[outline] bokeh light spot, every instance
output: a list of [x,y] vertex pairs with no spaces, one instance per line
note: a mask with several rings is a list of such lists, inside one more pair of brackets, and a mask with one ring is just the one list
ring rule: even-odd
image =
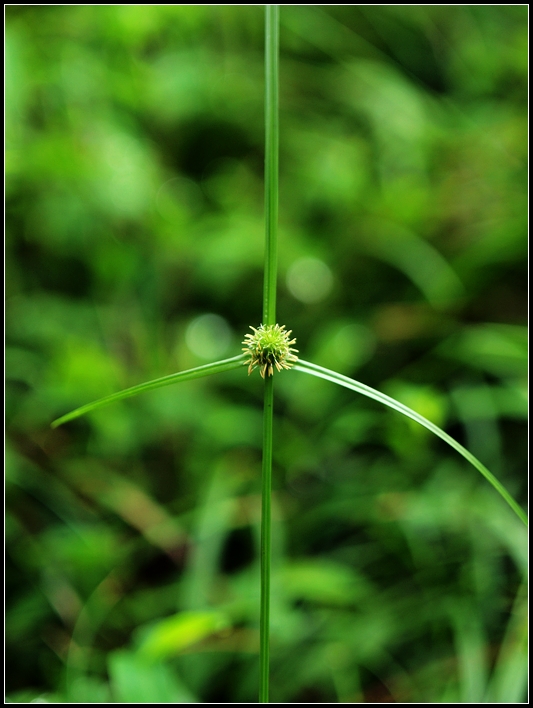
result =
[[188,348],[196,355],[206,360],[215,359],[225,354],[230,345],[231,339],[231,330],[225,319],[215,314],[208,313],[200,316],[191,321],[187,328],[185,337]]
[[331,271],[327,265],[321,260],[313,257],[302,257],[294,262],[288,271],[286,280],[288,289],[294,297],[305,303],[310,304],[316,303],[322,301],[331,291],[333,284],[333,276]]

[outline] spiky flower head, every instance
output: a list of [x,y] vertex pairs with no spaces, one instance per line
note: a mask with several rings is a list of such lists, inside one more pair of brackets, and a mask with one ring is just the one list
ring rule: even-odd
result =
[[292,367],[299,358],[292,352],[298,352],[290,345],[296,343],[296,339],[290,339],[292,330],[286,331],[285,326],[275,325],[261,325],[257,328],[251,327],[253,334],[246,334],[243,342],[244,346],[243,351],[250,357],[245,362],[248,366],[248,374],[258,367],[263,378],[268,375],[273,375],[275,367],[278,372]]

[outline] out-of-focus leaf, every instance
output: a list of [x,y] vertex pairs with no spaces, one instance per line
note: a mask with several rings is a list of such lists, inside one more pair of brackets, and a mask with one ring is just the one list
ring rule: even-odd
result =
[[167,658],[178,654],[211,635],[228,627],[230,623],[228,618],[223,613],[217,612],[200,611],[198,612],[182,612],[158,622],[142,632],[143,635],[139,645],[139,654],[147,659],[156,660]]
[[349,567],[326,559],[318,559],[292,562],[283,569],[280,580],[282,587],[287,595],[292,601],[301,600],[335,606],[356,605],[371,594],[372,588],[366,580]]
[[108,659],[108,668],[113,702],[122,703],[192,703],[196,702],[195,698],[169,666],[164,664],[147,662],[142,656],[125,650],[113,652]]
[[512,376],[525,377],[528,353],[528,340],[527,329],[523,327],[504,324],[487,324],[468,328],[443,343],[439,348],[439,352],[447,357],[457,359],[469,365],[498,376]]
[[529,669],[527,638],[528,625],[527,616],[528,609],[525,589],[523,585],[519,590],[508,624],[504,639],[500,647],[498,656],[485,697],[485,702],[502,703],[518,703],[523,702],[527,694],[527,688]]

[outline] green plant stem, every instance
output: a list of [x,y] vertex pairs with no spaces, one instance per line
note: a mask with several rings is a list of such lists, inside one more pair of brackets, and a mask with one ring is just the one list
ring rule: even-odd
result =
[[271,545],[271,495],[273,424],[273,376],[267,376],[265,380],[263,424],[262,494],[261,531],[261,566],[260,571],[261,579],[260,622],[260,679],[259,702],[265,703],[269,702],[269,636],[270,602]]
[[524,524],[528,526],[528,520],[526,514],[496,477],[470,452],[436,425],[408,407],[392,398],[370,387],[355,380],[315,364],[299,359],[293,369],[319,377],[350,389],[375,400],[393,409],[414,420],[432,432],[446,442],[467,460],[481,473],[503,498]]
[[265,21],[265,260],[263,302],[263,324],[272,325],[276,323],[277,242],[278,204],[279,134],[279,90],[278,86],[279,64],[279,5],[267,5]]
[[[263,325],[272,325],[276,324],[277,246],[279,143],[279,101],[278,97],[279,53],[279,5],[267,5],[265,17],[265,259],[263,301]],[[272,429],[273,425],[273,377],[266,375],[265,382],[263,424],[261,547],[260,650],[260,675],[259,702],[265,703],[269,701],[269,648],[270,602],[271,528]]]
[[50,427],[55,428],[62,424],[101,407],[122,399],[134,396],[143,392],[181,382],[235,369],[243,365],[246,356],[244,353],[235,357],[228,359],[219,361],[184,371],[165,376],[154,380],[137,385],[94,401],[78,408],[53,421]]

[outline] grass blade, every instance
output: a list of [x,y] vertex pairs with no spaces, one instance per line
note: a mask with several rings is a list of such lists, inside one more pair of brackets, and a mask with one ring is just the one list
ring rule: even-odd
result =
[[446,442],[458,452],[480,472],[503,498],[524,524],[528,526],[528,522],[526,514],[496,477],[470,452],[435,424],[431,422],[421,415],[398,401],[370,387],[355,380],[315,364],[300,359],[292,369],[319,377],[350,389],[379,402],[414,420],[432,432]]
[[244,364],[245,353],[232,358],[219,361],[162,377],[157,379],[134,386],[84,405],[53,421],[50,427],[55,428],[62,424],[116,401],[137,395],[143,392],[162,387],[238,368]]
[[263,301],[263,324],[272,325],[276,323],[277,246],[278,202],[279,138],[279,5],[267,5],[265,19],[265,259]]
[[263,424],[262,492],[261,531],[261,558],[260,563],[261,585],[260,614],[260,676],[259,703],[269,703],[269,637],[270,615],[270,587],[271,565],[271,489],[272,467],[273,421],[273,376],[267,376],[265,380]]

